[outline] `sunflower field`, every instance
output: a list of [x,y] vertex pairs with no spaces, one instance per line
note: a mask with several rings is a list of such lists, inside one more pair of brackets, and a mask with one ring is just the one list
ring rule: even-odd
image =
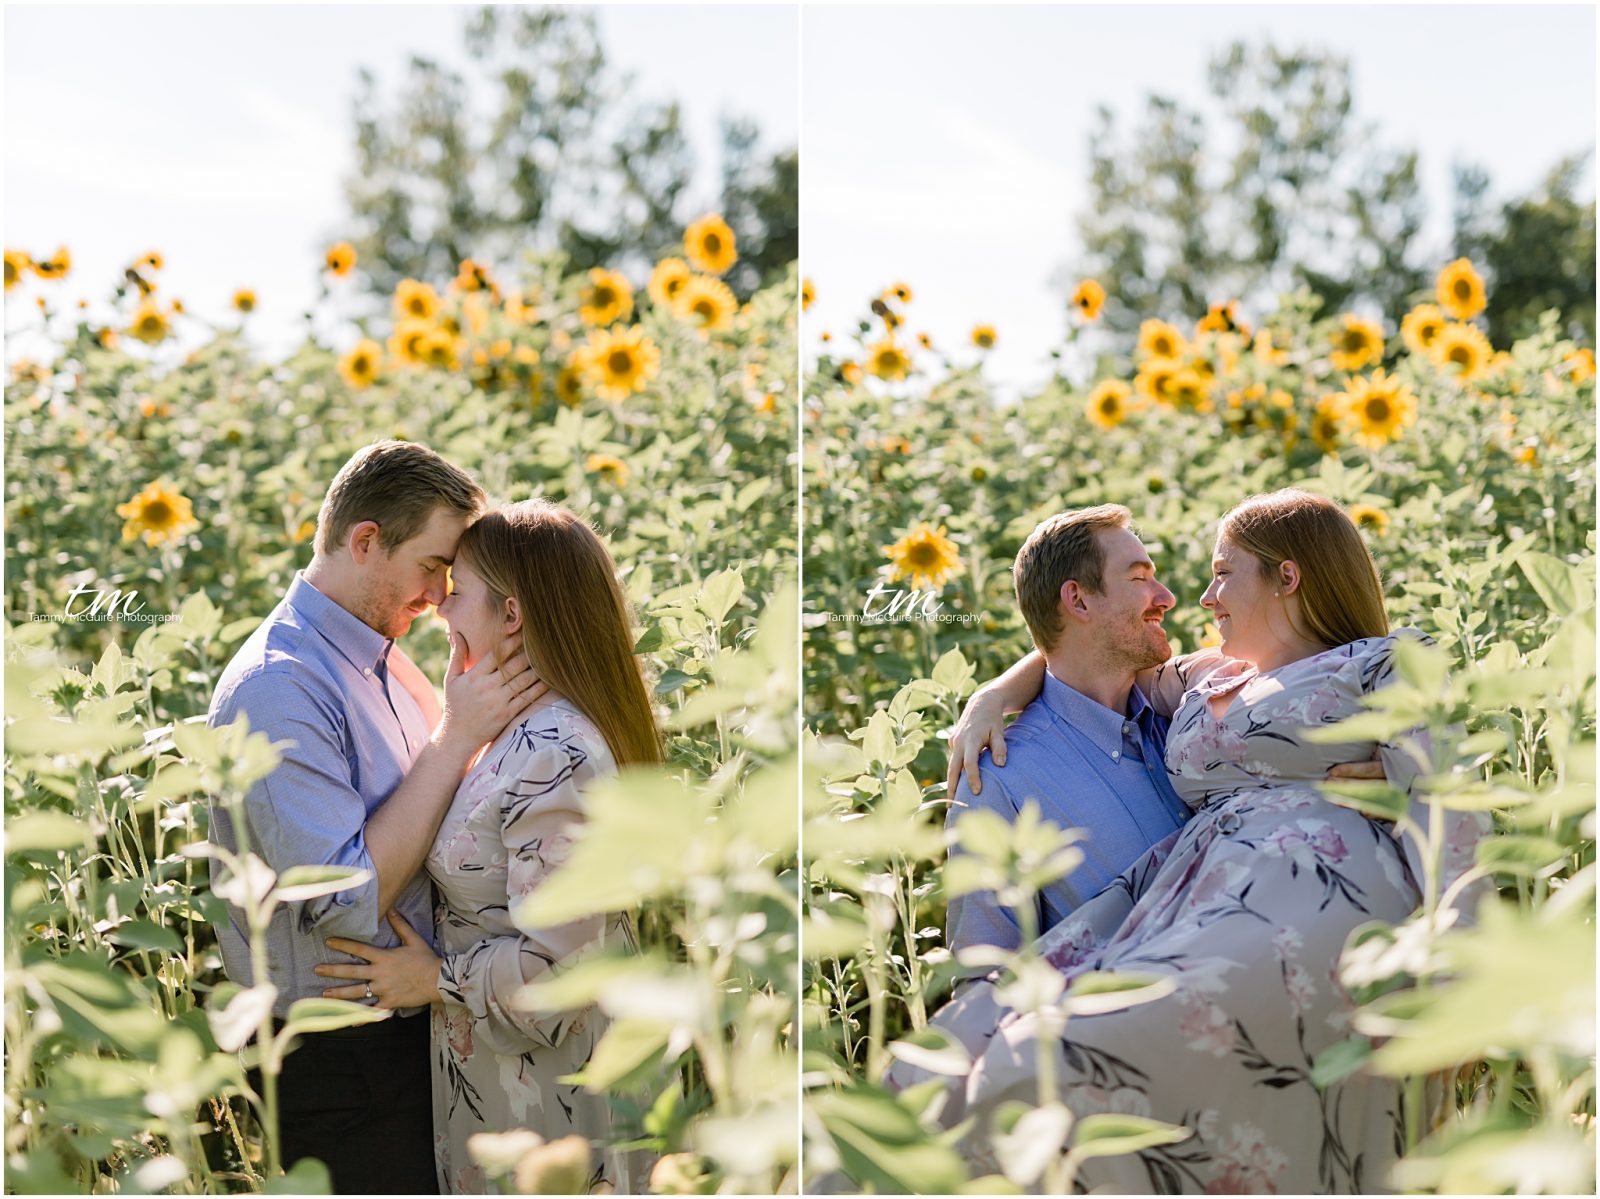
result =
[[[974,1179],[935,1120],[927,1088],[892,1094],[880,1080],[896,1057],[941,1074],[965,1073],[965,1051],[926,1028],[958,970],[945,944],[945,739],[966,697],[1032,647],[1011,590],[1011,560],[1040,519],[1067,508],[1124,503],[1179,605],[1166,618],[1178,653],[1217,638],[1201,607],[1218,518],[1246,496],[1295,484],[1336,499],[1360,524],[1383,574],[1392,624],[1428,631],[1441,647],[1364,720],[1397,731],[1421,721],[1438,732],[1429,804],[1492,811],[1496,829],[1478,859],[1499,890],[1471,930],[1449,927],[1434,896],[1406,923],[1345,947],[1340,976],[1359,1004],[1355,1037],[1316,1063],[1320,1079],[1365,1069],[1400,1078],[1421,1112],[1426,1079],[1442,1081],[1446,1103],[1415,1137],[1390,1186],[1436,1193],[1589,1192],[1594,1189],[1595,354],[1568,339],[1558,312],[1515,345],[1493,346],[1483,330],[1486,285],[1470,261],[1454,261],[1405,314],[1321,313],[1309,293],[1291,294],[1251,321],[1236,302],[1144,324],[1132,355],[1101,354],[1086,378],[1057,377],[1013,403],[995,400],[983,359],[1006,331],[980,325],[954,350],[914,335],[914,295],[902,282],[865,302],[857,334],[811,336],[803,405],[805,750],[803,1074],[806,1182],[819,1190],[942,1193],[1016,1191],[1069,1180],[1083,1159],[1161,1144],[1165,1129],[1126,1115],[1019,1124],[997,1151],[1005,1174]],[[964,849],[1023,897],[1072,866],[1037,829]],[[1106,293],[1088,279],[1070,297],[1068,341],[1088,345]],[[1378,797],[1347,786],[1341,800],[1381,815]],[[1026,948],[1009,962],[1017,978],[1029,977]]]
[[[109,301],[115,320],[96,323],[57,299],[71,256],[6,250],[7,331],[46,339],[50,353],[10,364],[6,387],[5,1154],[8,1190],[32,1193],[325,1192],[326,1171],[306,1162],[285,1177],[261,1135],[268,1095],[250,1092],[243,1068],[259,1061],[266,1009],[223,977],[211,923],[223,904],[204,881],[208,802],[233,803],[276,761],[273,747],[241,727],[210,732],[203,721],[220,670],[309,559],[321,495],[355,449],[385,436],[422,441],[473,475],[498,503],[541,495],[573,507],[606,536],[633,602],[670,749],[664,769],[596,792],[585,837],[538,898],[553,923],[593,910],[636,910],[643,952],[560,976],[546,1002],[599,1002],[614,1019],[584,1078],[613,1099],[621,1137],[658,1155],[651,1186],[660,1193],[769,1192],[784,1186],[797,1161],[797,1020],[795,443],[797,284],[793,274],[740,303],[719,277],[737,258],[733,231],[712,214],[645,281],[610,270],[568,272],[560,258],[463,264],[454,280],[405,280],[387,313],[345,329],[340,350],[311,337],[283,362],[262,361],[239,333],[257,300],[246,286],[233,297],[235,327],[204,327],[162,290],[159,252],[133,260]],[[511,1129],[481,1141],[481,1161],[506,1191],[562,1193],[586,1174],[590,1149]],[[449,649],[441,620],[416,623],[403,646],[433,680],[443,680]],[[316,999],[291,1015],[290,1031],[336,1027],[363,1017],[357,1005]],[[344,243],[321,262],[331,309],[356,260]],[[268,874],[263,904],[322,883]]]

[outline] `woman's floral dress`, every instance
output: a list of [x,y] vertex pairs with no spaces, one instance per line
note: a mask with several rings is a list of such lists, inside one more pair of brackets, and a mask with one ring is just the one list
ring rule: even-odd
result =
[[[466,1143],[474,1133],[529,1128],[548,1141],[575,1134],[598,1142],[611,1136],[607,1099],[558,1080],[583,1068],[605,1028],[599,1011],[534,1011],[515,1004],[517,990],[605,943],[631,942],[631,927],[624,916],[593,917],[556,928],[532,928],[518,917],[518,904],[566,859],[583,813],[583,788],[617,769],[602,736],[574,706],[558,697],[541,701],[524,720],[502,732],[464,779],[443,821],[426,864],[439,896],[435,917],[442,1003],[431,1011],[435,1142],[442,1192],[484,1193],[485,1173],[470,1157]],[[631,1193],[639,1184],[630,1155],[595,1149],[589,1191]]]
[[[1350,1000],[1337,980],[1337,960],[1351,930],[1370,921],[1402,922],[1420,897],[1408,853],[1390,828],[1320,796],[1315,786],[1334,764],[1370,758],[1373,744],[1316,744],[1302,734],[1362,711],[1361,697],[1394,678],[1394,636],[1424,636],[1406,629],[1389,637],[1360,640],[1263,674],[1212,649],[1170,662],[1160,670],[1150,699],[1163,712],[1176,708],[1165,751],[1169,777],[1196,815],[1045,936],[1037,947],[1068,979],[1095,969],[1171,975],[1177,988],[1163,999],[1115,1012],[1070,1018],[1054,1052],[1059,1095],[1077,1115],[1110,1112],[1150,1117],[1190,1128],[1190,1139],[1135,1155],[1088,1160],[1079,1185],[1129,1193],[1354,1193],[1380,1191],[1404,1140],[1401,1094],[1394,1082],[1357,1073],[1319,1093],[1309,1074],[1318,1053],[1349,1035]],[[951,1125],[976,1116],[962,1149],[982,1170],[998,1170],[986,1128],[997,1107],[1011,1100],[1038,1103],[1037,1017],[1006,1009],[988,981],[970,984],[934,1021],[965,1044],[975,1063],[964,1079],[955,1079],[940,1119]],[[1441,877],[1447,882],[1469,867],[1484,824],[1479,814],[1451,813]],[[1421,768],[1401,747],[1385,746],[1381,752],[1389,781],[1407,788]],[[888,1080],[897,1089],[934,1076],[898,1063]],[[1219,718],[1212,707],[1217,696],[1232,704]]]

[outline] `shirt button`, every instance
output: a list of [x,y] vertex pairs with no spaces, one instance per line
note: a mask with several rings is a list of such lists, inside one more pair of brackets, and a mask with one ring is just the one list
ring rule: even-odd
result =
[[364,676],[369,677],[373,677],[374,673],[372,668],[364,668],[363,671]]
[[1122,727],[1122,732],[1125,736],[1131,734],[1133,730],[1131,723],[1124,723]]
[[1119,751],[1113,751],[1111,754],[1112,759],[1116,761],[1120,760],[1121,755]]

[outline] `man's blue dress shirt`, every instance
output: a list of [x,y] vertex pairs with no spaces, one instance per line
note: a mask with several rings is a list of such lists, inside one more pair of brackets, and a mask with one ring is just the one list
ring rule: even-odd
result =
[[[284,599],[238,651],[220,677],[207,722],[217,728],[247,715],[251,731],[265,733],[273,742],[292,741],[275,771],[249,789],[244,801],[249,848],[279,874],[298,864],[359,867],[374,872],[364,884],[341,892],[277,907],[267,933],[270,981],[279,991],[274,1011],[281,1019],[294,1000],[319,996],[325,987],[345,985],[313,974],[315,964],[355,960],[326,948],[324,939],[336,936],[393,947],[399,941],[378,905],[378,881],[365,841],[365,822],[397,788],[431,735],[428,722],[410,692],[389,677],[387,658],[393,643],[296,574]],[[218,929],[225,971],[231,980],[253,984],[245,914],[230,905],[227,922]],[[432,885],[421,870],[399,894],[394,907],[428,942],[433,940]],[[210,839],[236,853],[241,848],[226,807],[212,802]],[[212,858],[213,877],[223,869]]]
[[[960,818],[971,809],[990,809],[1011,823],[1029,798],[1036,801],[1045,820],[1064,828],[1077,827],[1087,834],[1078,846],[1085,858],[1075,870],[1040,891],[1035,932],[1042,934],[1102,889],[1153,845],[1183,825],[1191,812],[1168,781],[1163,756],[1169,721],[1155,712],[1137,686],[1130,695],[1126,717],[1070,688],[1047,671],[1042,692],[1005,732],[1007,763],[998,769],[986,752],[979,765],[983,793],[974,795],[964,774],[947,815],[947,827],[959,829]],[[993,892],[976,892],[948,901],[946,945],[953,951],[981,943],[1018,949],[1021,929],[1013,911],[998,904]]]

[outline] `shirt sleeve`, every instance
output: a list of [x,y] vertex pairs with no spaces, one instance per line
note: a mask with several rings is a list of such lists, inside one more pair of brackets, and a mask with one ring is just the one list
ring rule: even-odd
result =
[[513,773],[502,800],[502,837],[507,857],[509,917],[518,933],[482,939],[464,952],[444,958],[437,983],[444,1002],[464,1006],[472,1016],[474,1038],[498,1053],[516,1056],[535,1048],[555,1048],[564,1039],[580,1012],[533,1010],[515,1002],[520,988],[570,964],[603,940],[609,916],[602,913],[553,928],[534,927],[521,915],[522,903],[565,860],[584,815],[580,784],[595,774],[581,741],[570,738],[537,750]]
[[243,679],[211,718],[213,727],[232,723],[242,715],[248,718],[250,731],[263,733],[280,746],[281,763],[267,776],[253,784],[243,799],[251,850],[278,874],[296,866],[337,866],[368,870],[371,876],[359,886],[289,905],[290,917],[301,931],[368,941],[378,936],[378,877],[363,837],[368,809],[354,784],[350,764],[344,751],[344,716],[340,709],[288,674],[269,670]]
[[[980,891],[949,898],[947,902],[946,944],[953,954],[974,945],[991,945],[1015,951],[1021,944],[1020,926],[1013,912],[1000,904],[992,891]],[[975,796],[964,773],[959,783],[954,801],[947,811],[946,826],[959,836],[961,818],[974,810],[993,811],[1009,823],[1015,820],[1017,812],[995,770],[980,766],[983,788],[981,794]],[[951,845],[949,852],[952,858],[961,852],[958,838]]]

